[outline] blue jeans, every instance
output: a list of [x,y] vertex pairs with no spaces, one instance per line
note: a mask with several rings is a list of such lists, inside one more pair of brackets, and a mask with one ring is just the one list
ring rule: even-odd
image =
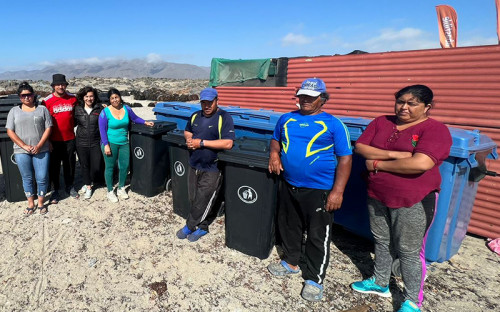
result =
[[46,195],[48,186],[49,177],[48,173],[49,167],[49,152],[43,152],[35,155],[22,153],[23,154],[15,154],[15,159],[19,169],[22,178],[23,188],[27,198],[31,197],[35,195],[33,180],[33,176],[34,174],[37,185],[37,195],[42,197]]

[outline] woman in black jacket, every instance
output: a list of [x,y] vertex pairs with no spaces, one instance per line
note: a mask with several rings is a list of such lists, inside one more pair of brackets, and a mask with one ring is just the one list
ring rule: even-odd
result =
[[79,160],[84,185],[81,190],[84,194],[84,199],[90,199],[92,192],[92,186],[100,174],[102,174],[102,154],[100,148],[100,136],[98,123],[99,115],[103,107],[100,103],[97,90],[87,85],[77,93],[78,105],[76,105],[74,114],[75,118],[75,125],[77,126],[76,135],[76,148]]

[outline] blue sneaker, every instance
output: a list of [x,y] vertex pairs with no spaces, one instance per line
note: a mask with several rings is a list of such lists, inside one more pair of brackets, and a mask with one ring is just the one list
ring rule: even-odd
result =
[[371,277],[371,278],[365,280],[352,283],[351,286],[352,289],[358,292],[378,295],[382,297],[390,297],[392,296],[389,290],[388,286],[384,287],[380,286],[375,283],[375,277]]
[[176,236],[180,239],[184,239],[188,237],[193,231],[192,231],[185,225],[184,227],[177,231]]
[[406,300],[401,306],[398,312],[419,312],[421,311],[419,307],[412,301],[410,300]]
[[187,234],[187,238],[190,242],[194,242],[196,241],[209,232],[204,230],[203,230],[199,228],[197,230],[188,235]]

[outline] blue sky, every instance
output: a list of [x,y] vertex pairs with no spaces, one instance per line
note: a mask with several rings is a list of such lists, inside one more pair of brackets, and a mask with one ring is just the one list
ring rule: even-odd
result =
[[345,54],[357,49],[369,52],[378,52],[440,48],[435,5],[446,4],[455,8],[458,16],[458,46],[498,44],[496,29],[496,9],[494,0],[392,1],[387,0],[261,1],[167,1],[146,0],[138,1],[93,1],[58,1],[4,1],[1,6],[0,27],[1,48],[0,57],[0,72],[24,69],[28,70],[37,69],[49,64],[80,62],[98,63],[118,59],[145,58],[152,61],[159,60],[208,66],[213,57],[241,59]]

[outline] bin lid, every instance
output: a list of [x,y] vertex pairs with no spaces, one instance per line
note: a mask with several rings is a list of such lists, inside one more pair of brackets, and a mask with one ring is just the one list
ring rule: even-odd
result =
[[498,157],[496,149],[497,147],[496,143],[490,138],[484,134],[480,134],[480,130],[468,130],[450,127],[449,126],[450,133],[452,137],[453,142],[450,151],[450,156],[462,158],[470,158],[471,155],[479,152],[490,151],[489,158],[495,159]]
[[175,129],[163,135],[162,136],[162,140],[167,142],[172,143],[183,146],[186,146],[186,141],[184,135],[184,131],[179,129]]
[[22,103],[21,102],[21,101],[17,95],[15,96],[18,98],[4,98],[0,99],[0,106],[14,106]]
[[169,115],[188,118],[195,112],[201,109],[200,103],[196,103],[174,102],[158,102],[152,110],[157,114]]
[[15,106],[17,105],[14,105],[10,106],[0,106],[0,114],[5,115],[7,115],[14,106]]
[[143,124],[132,124],[130,131],[133,133],[137,133],[151,135],[156,135],[165,133],[174,129],[177,127],[177,124],[173,122],[163,121],[154,121],[154,126],[150,127]]
[[270,140],[266,139],[249,137],[242,137],[235,140],[232,149],[223,151],[218,153],[218,159],[225,162],[240,164],[247,166],[268,169],[269,149]]
[[351,141],[356,141],[361,135],[368,125],[368,124],[373,120],[359,117],[351,117],[335,116],[344,123],[348,129]]
[[255,129],[262,130],[274,131],[274,129],[278,120],[283,114],[282,112],[276,112],[272,110],[260,109],[258,110],[241,108],[237,107],[228,107],[224,109],[231,115],[235,126],[237,126]]

